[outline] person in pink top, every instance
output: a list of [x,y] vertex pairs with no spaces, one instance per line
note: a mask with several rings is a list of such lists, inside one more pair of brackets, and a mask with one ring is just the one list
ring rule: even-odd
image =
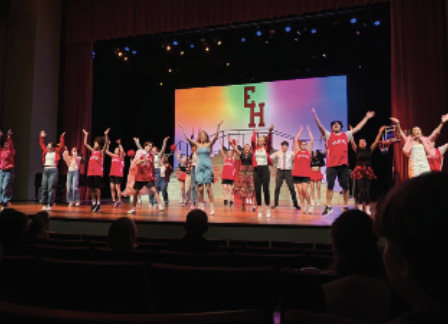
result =
[[[230,149],[224,152],[222,141],[220,141],[221,147],[220,151],[224,159],[224,163],[222,172],[221,177],[223,187],[224,201],[224,206],[227,206],[229,204],[230,207],[233,206],[234,201],[233,200],[233,187],[235,176],[235,170],[236,154]],[[229,202],[228,200],[229,197]]]
[[64,140],[65,132],[61,135],[59,145],[53,142],[48,143],[48,145],[45,145],[45,139],[46,135],[45,131],[41,131],[40,136],[39,143],[42,150],[42,160],[44,167],[42,178],[42,185],[41,183],[42,193],[41,202],[43,206],[42,210],[51,210],[54,206],[55,192],[58,179],[58,164],[61,157],[62,153],[65,148]]
[[[111,194],[113,202],[113,207],[118,208],[122,205],[121,184],[123,180],[124,162],[125,152],[121,144],[121,140],[120,139],[116,141],[119,146],[114,149],[114,153],[109,151],[110,142],[109,142],[106,150],[106,154],[112,158],[110,170],[110,186]],[[118,201],[116,200],[118,197]]]
[[403,152],[409,158],[408,165],[408,173],[409,179],[431,171],[428,159],[436,156],[436,152],[434,146],[434,142],[440,134],[441,129],[448,119],[448,114],[446,114],[441,117],[441,122],[437,128],[432,133],[429,137],[423,136],[421,129],[417,126],[413,127],[411,135],[406,135],[401,128],[399,119],[391,118],[392,121],[397,124],[398,132],[404,143]]
[[87,174],[88,178],[88,184],[92,201],[92,212],[101,212],[101,189],[104,185],[103,177],[103,173],[104,155],[106,151],[109,140],[108,135],[110,128],[108,128],[104,134],[106,136],[96,138],[94,142],[94,146],[92,148],[88,143],[88,135],[89,133],[85,130],[83,130],[84,136],[84,145],[91,153],[88,165],[88,170]]
[[[307,128],[310,138],[310,142],[308,146],[305,140],[298,141],[303,130],[302,126],[299,131],[294,140],[294,165],[292,174],[294,183],[296,187],[298,195],[302,205],[302,213],[304,214],[308,212],[311,214],[313,213],[313,206],[311,205],[310,194],[308,190],[310,182],[311,172],[311,154],[313,146],[314,141],[313,136],[308,126]],[[306,207],[305,200],[308,204],[308,210]]]
[[337,177],[340,185],[343,190],[343,210],[344,212],[348,210],[349,187],[350,179],[350,174],[348,164],[348,146],[354,134],[361,130],[370,118],[374,117],[375,112],[371,111],[367,112],[364,118],[352,131],[342,132],[342,122],[338,121],[331,122],[331,126],[332,132],[327,131],[320,122],[313,107],[312,111],[315,117],[316,122],[321,132],[325,137],[327,148],[327,189],[326,206],[322,215],[329,215],[333,210],[331,205],[333,196],[333,190],[336,178]]
[[69,207],[76,206],[76,207],[80,206],[79,183],[79,174],[80,167],[82,160],[82,155],[78,153],[77,148],[73,147],[70,156],[66,146],[63,155],[64,160],[68,166],[67,183],[67,202]]
[[[3,147],[0,146],[0,204],[4,208],[8,208],[11,206],[10,202],[12,198],[12,188],[14,180],[15,175],[14,166],[14,161],[15,151],[11,136],[12,136],[12,132],[10,129],[7,134],[7,138],[5,143]],[[0,137],[2,136],[2,132],[0,130]]]

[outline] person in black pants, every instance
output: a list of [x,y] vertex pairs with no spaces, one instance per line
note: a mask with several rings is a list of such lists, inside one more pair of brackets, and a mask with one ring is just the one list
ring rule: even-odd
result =
[[[379,132],[374,143],[370,147],[367,147],[367,142],[363,139],[359,139],[359,149],[353,139],[350,140],[352,148],[357,155],[357,161],[356,166],[351,176],[352,179],[356,180],[358,189],[358,209],[361,210],[363,209],[363,201],[365,204],[365,212],[370,215],[371,214],[370,207],[370,193],[371,181],[376,178],[373,171],[371,167],[372,163],[372,153],[377,146],[385,127],[385,125],[379,129]],[[350,130],[353,128],[349,125]]]
[[281,144],[282,149],[271,156],[272,159],[278,158],[277,165],[276,183],[275,194],[275,202],[273,207],[272,205],[272,209],[278,207],[280,191],[284,180],[285,180],[290,192],[293,203],[296,209],[300,210],[302,208],[298,205],[297,196],[294,187],[292,175],[292,171],[294,158],[294,151],[288,151],[289,144],[287,141],[283,141]]

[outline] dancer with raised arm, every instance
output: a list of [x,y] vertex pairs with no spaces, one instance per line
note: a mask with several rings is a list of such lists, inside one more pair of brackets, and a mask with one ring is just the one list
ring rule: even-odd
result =
[[272,131],[275,125],[271,125],[267,136],[261,136],[257,138],[258,129],[255,129],[251,140],[252,146],[254,150],[252,162],[254,167],[254,181],[258,211],[258,218],[261,218],[263,214],[263,210],[261,198],[263,189],[264,198],[266,207],[266,217],[271,218],[270,207],[270,193],[269,189],[270,177],[270,173],[269,166],[273,166],[273,162],[270,155],[272,148]]
[[183,157],[179,149],[176,155],[178,160],[180,172],[178,179],[180,183],[180,203],[183,207],[188,203],[190,199],[191,177],[191,161],[188,155],[184,155]]
[[84,145],[91,153],[88,165],[88,169],[87,173],[88,179],[88,186],[89,186],[92,204],[92,212],[101,212],[101,188],[104,187],[103,173],[104,157],[108,144],[109,140],[108,135],[110,128],[108,128],[104,133],[104,137],[97,137],[94,142],[94,146],[92,148],[88,143],[88,135],[89,133],[85,130],[83,130],[84,136]]
[[[157,191],[155,187],[155,183],[156,177],[155,178],[154,155],[152,152],[153,144],[152,142],[145,142],[143,149],[140,145],[138,137],[133,139],[139,148],[136,154],[135,159],[135,163],[137,170],[135,176],[134,191],[132,209],[127,212],[129,214],[134,214],[138,211],[136,209],[140,191],[146,186],[154,196],[158,204],[159,211],[164,211],[164,207],[161,201]],[[149,203],[150,208],[154,207]]]
[[312,111],[315,117],[316,122],[321,132],[325,137],[327,148],[327,185],[326,206],[322,215],[328,215],[333,211],[332,206],[333,190],[336,178],[337,177],[340,185],[343,190],[343,211],[347,211],[348,209],[349,188],[350,176],[348,164],[348,145],[354,134],[358,132],[367,122],[370,118],[374,117],[375,112],[371,111],[367,112],[364,118],[352,131],[344,132],[341,131],[343,126],[341,121],[335,121],[331,122],[331,126],[332,132],[327,131],[320,122],[317,116],[316,112],[313,107]]
[[289,189],[291,197],[293,201],[293,205],[296,209],[300,210],[301,208],[298,204],[296,192],[295,193],[292,172],[294,161],[294,152],[288,150],[289,144],[286,140],[281,143],[281,150],[276,152],[271,156],[272,160],[278,157],[276,178],[275,199],[274,206],[272,206],[273,209],[279,206],[279,197],[281,188],[284,180],[285,180]]
[[77,206],[76,207],[80,206],[79,182],[79,178],[80,172],[79,174],[80,167],[82,160],[82,155],[78,153],[77,148],[73,147],[70,155],[69,153],[66,146],[63,154],[63,158],[66,163],[68,167],[67,182],[67,202],[69,207]]
[[[430,167],[431,171],[441,171],[443,166],[443,157],[446,152],[448,148],[448,143],[445,144],[435,149],[435,155],[433,156],[428,156],[428,160]],[[435,148],[435,146],[435,141],[433,144]]]
[[[11,202],[13,190],[12,188],[15,176],[15,170],[14,172],[15,162],[14,164],[15,151],[12,139],[12,130],[8,130],[6,142],[4,143],[3,148],[0,144],[0,205],[2,205],[2,208],[8,208],[11,206]],[[0,130],[0,137],[2,136],[2,132]]]
[[212,140],[210,140],[208,135],[205,131],[201,131],[199,135],[199,141],[197,142],[189,138],[188,138],[182,125],[179,125],[185,137],[189,142],[197,147],[199,160],[198,165],[196,168],[196,178],[199,189],[199,209],[204,210],[204,188],[206,189],[209,197],[210,205],[210,215],[214,215],[215,212],[213,191],[211,185],[213,177],[212,164],[210,157],[211,152],[212,148],[218,137],[221,126],[223,122],[222,120],[217,126],[217,130]]
[[[352,173],[351,178],[356,180],[358,189],[358,209],[362,211],[363,209],[363,202],[365,202],[365,212],[369,215],[371,215],[370,206],[370,193],[371,181],[376,178],[372,169],[372,154],[379,142],[382,134],[386,126],[382,126],[379,130],[379,132],[373,144],[369,147],[367,147],[367,142],[363,139],[359,139],[359,148],[353,138],[351,140],[351,146],[357,156],[356,166]],[[350,125],[349,128],[352,132],[353,129]]]
[[110,152],[109,149],[110,142],[109,142],[106,150],[106,154],[111,157],[110,178],[110,186],[111,194],[113,202],[113,208],[119,208],[122,204],[121,185],[123,178],[125,152],[121,144],[121,140],[120,139],[116,141],[119,146],[114,149],[114,153]]
[[223,169],[222,172],[221,177],[223,189],[224,199],[224,206],[227,206],[229,204],[230,207],[232,207],[234,203],[233,198],[233,188],[235,176],[235,160],[236,154],[230,149],[224,152],[222,141],[220,139],[220,144],[221,146],[220,151],[224,159]]
[[431,169],[428,161],[428,157],[433,157],[437,154],[434,148],[434,143],[448,119],[448,114],[446,114],[441,117],[441,122],[437,128],[433,131],[429,137],[423,136],[420,127],[416,126],[412,128],[412,133],[408,136],[404,133],[400,125],[400,121],[395,118],[391,118],[392,121],[397,124],[397,128],[400,136],[405,144],[403,148],[403,153],[409,158],[408,165],[408,173],[409,179],[431,171]]
[[[313,207],[311,203],[310,196],[308,190],[310,182],[311,170],[311,154],[313,146],[314,141],[312,133],[308,126],[307,126],[310,142],[308,146],[305,140],[298,141],[303,130],[302,126],[299,131],[294,140],[294,168],[292,174],[294,183],[296,187],[302,206],[302,214],[308,213],[313,214]],[[308,208],[307,210],[305,200],[308,204]]]
[[254,174],[253,176],[254,169],[252,161],[253,157],[253,153],[249,144],[244,145],[243,152],[239,150],[235,140],[231,140],[229,136],[228,140],[235,153],[240,157],[241,163],[238,175],[236,179],[235,185],[233,190],[235,195],[241,198],[242,204],[242,210],[245,211],[246,200],[251,199],[253,200],[253,211],[257,210],[256,209],[255,204],[256,203],[254,182]]
[[[167,142],[169,138],[170,137],[166,137],[163,142],[162,147],[160,150],[155,146],[152,147],[152,151],[154,155],[154,162],[156,179],[155,183],[155,187],[157,191],[157,193],[160,193],[161,189],[161,183],[162,179],[160,174],[161,170],[160,171],[161,165],[161,159],[162,157],[165,153]],[[157,208],[158,205],[152,193],[149,194],[149,198],[150,204],[154,207],[152,208]]]
[[41,202],[43,206],[42,210],[46,210],[48,211],[52,210],[54,206],[55,198],[56,187],[58,179],[58,165],[59,161],[62,156],[63,149],[65,149],[64,143],[64,139],[65,131],[60,137],[60,142],[58,147],[55,142],[51,142],[45,145],[45,139],[46,135],[45,131],[41,131],[40,136],[39,143],[42,150],[42,160],[44,167],[42,178],[42,182],[41,186],[42,190]]
[[[198,164],[199,160],[199,158],[197,152],[197,147],[194,145],[190,143],[191,149],[190,161],[191,163],[191,172],[190,176],[191,188],[191,209],[195,208],[199,198],[198,193],[198,186],[196,180],[196,168]],[[194,129],[192,129],[191,140],[194,140]],[[198,132],[198,136],[200,135],[201,129],[199,126]]]
[[165,207],[169,205],[169,196],[167,191],[171,173],[173,172],[173,168],[172,167],[169,163],[168,161],[168,157],[164,154],[161,159],[160,171],[160,175],[162,179],[160,186],[161,188],[161,192],[165,203]]
[[327,155],[318,150],[312,151],[311,164],[310,184],[311,194],[311,206],[320,206],[321,190],[321,184],[323,179],[323,175],[321,172],[321,167],[324,167],[326,165],[324,159]]

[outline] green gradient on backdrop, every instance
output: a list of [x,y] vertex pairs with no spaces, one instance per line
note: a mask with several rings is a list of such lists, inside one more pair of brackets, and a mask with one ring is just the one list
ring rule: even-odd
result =
[[244,88],[247,86],[255,86],[255,93],[249,92],[248,93],[250,96],[249,103],[255,101],[258,107],[258,103],[267,101],[268,89],[267,83],[256,83],[254,84],[236,85],[230,86],[223,88],[224,98],[229,107],[229,111],[225,114],[230,116],[227,118],[230,122],[241,123],[241,121],[249,123],[250,117],[250,109],[244,107]]

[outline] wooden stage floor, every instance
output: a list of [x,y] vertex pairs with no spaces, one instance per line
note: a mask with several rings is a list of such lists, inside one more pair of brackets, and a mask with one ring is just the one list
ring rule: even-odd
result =
[[[224,207],[221,200],[215,203],[215,216],[209,216],[209,225],[216,225],[247,226],[286,226],[298,228],[301,227],[314,227],[318,228],[329,227],[332,223],[342,212],[342,206],[333,206],[333,212],[326,216],[321,216],[324,206],[315,206],[313,214],[302,214],[301,211],[296,210],[287,202],[282,203],[275,209],[271,209],[271,218],[266,218],[265,212],[263,218],[258,219],[256,212],[250,210],[242,211],[239,203],[233,208]],[[111,204],[102,204],[102,209],[100,213],[92,213],[90,205],[85,205],[78,207],[69,207],[66,205],[56,205],[50,213],[52,220],[71,220],[105,222],[109,222],[121,217],[127,217],[132,218],[140,224],[149,223],[163,223],[180,224],[184,222],[187,214],[190,210],[190,207],[182,207],[179,203],[171,204],[166,208],[164,212],[155,209],[149,208],[148,204],[139,205],[137,214],[126,214],[130,207],[130,203],[124,203],[120,209],[113,208]],[[13,204],[13,208],[29,214],[35,214],[43,208],[40,204],[27,202],[18,202]]]

